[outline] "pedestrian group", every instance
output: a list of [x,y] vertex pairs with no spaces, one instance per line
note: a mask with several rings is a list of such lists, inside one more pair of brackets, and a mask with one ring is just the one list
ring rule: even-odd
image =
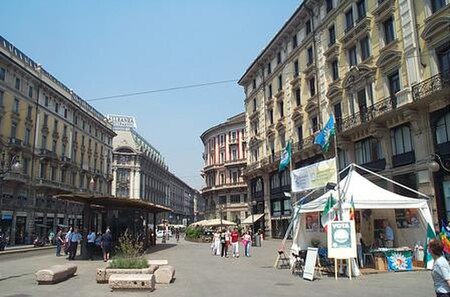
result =
[[244,232],[244,233],[241,237],[237,228],[234,228],[231,232],[230,229],[225,228],[223,229],[216,229],[213,235],[213,238],[211,246],[211,251],[213,255],[224,257],[229,257],[230,252],[233,258],[238,258],[240,254],[239,251],[239,243],[242,243],[244,251],[244,256],[250,257],[250,247],[252,243],[252,232],[249,230]]

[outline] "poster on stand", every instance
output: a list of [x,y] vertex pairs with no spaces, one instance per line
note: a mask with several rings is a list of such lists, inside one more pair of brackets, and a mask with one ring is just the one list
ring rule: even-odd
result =
[[328,228],[327,236],[328,248],[328,257],[336,259],[345,259],[356,258],[357,256],[356,240],[355,223],[352,219],[348,221],[334,221],[329,223]]
[[337,175],[336,162],[335,158],[326,160],[291,171],[292,188],[292,192],[300,192],[317,188],[324,187],[328,182],[337,183]]

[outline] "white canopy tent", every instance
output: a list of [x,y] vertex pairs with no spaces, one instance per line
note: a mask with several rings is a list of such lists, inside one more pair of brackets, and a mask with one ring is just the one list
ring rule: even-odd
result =
[[[354,205],[356,210],[363,210],[368,209],[381,212],[387,210],[392,211],[394,209],[417,209],[420,214],[422,223],[422,230],[418,230],[413,233],[409,233],[403,236],[416,237],[417,240],[425,240],[426,236],[426,229],[428,224],[433,227],[432,217],[427,199],[406,197],[392,192],[381,187],[373,183],[354,170],[357,165],[351,164],[348,175],[339,183],[341,194],[343,215],[344,219],[348,218],[350,207],[350,203],[353,196]],[[319,234],[313,234],[306,232],[304,225],[304,214],[316,212],[322,212],[328,199],[332,194],[335,199],[339,198],[336,190],[331,190],[318,198],[299,207],[299,218],[295,221],[293,241],[291,250],[297,252],[302,249],[306,249],[310,243],[310,239],[321,235]],[[322,239],[326,239],[325,233],[322,232]],[[383,177],[385,179],[394,183],[396,182]],[[416,192],[422,196],[427,195]]]

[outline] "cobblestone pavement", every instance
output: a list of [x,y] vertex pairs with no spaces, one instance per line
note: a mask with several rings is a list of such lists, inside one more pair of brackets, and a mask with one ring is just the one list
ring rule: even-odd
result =
[[9,297],[45,297],[57,295],[66,297],[77,296],[174,296],[178,297],[187,296],[306,296],[310,297],[321,296],[362,296],[366,297],[379,296],[387,297],[392,296],[427,297],[434,296],[431,277],[429,272],[419,272],[385,273],[373,275],[367,275],[351,281],[344,278],[337,280],[326,277],[312,282],[303,280],[298,277],[292,276],[288,270],[277,270],[272,267],[274,262],[279,241],[263,241],[263,247],[252,249],[252,258],[222,258],[211,255],[208,244],[201,244],[182,241],[177,245],[171,242],[165,245],[159,245],[148,257],[154,259],[168,259],[170,264],[174,265],[176,269],[176,279],[174,283],[169,285],[157,285],[155,292],[110,292],[107,285],[95,284],[95,268],[103,265],[103,261],[75,261],[79,267],[77,276],[59,284],[38,286],[34,279],[34,271],[52,265],[67,262],[64,257],[55,258],[53,252],[20,254],[16,256],[0,257],[0,296]]

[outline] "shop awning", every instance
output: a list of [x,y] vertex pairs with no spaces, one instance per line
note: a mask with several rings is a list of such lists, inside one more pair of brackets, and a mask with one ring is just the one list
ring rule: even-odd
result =
[[254,223],[252,222],[256,222],[264,216],[264,214],[254,214],[253,216],[251,215],[245,219],[245,220],[241,222],[241,224],[245,224],[249,225]]
[[89,204],[92,206],[97,206],[114,209],[121,208],[135,209],[146,210],[152,212],[169,212],[173,210],[169,207],[152,203],[138,199],[122,198],[110,196],[97,196],[86,193],[73,193],[69,194],[65,194],[55,195],[54,198],[62,200]]

